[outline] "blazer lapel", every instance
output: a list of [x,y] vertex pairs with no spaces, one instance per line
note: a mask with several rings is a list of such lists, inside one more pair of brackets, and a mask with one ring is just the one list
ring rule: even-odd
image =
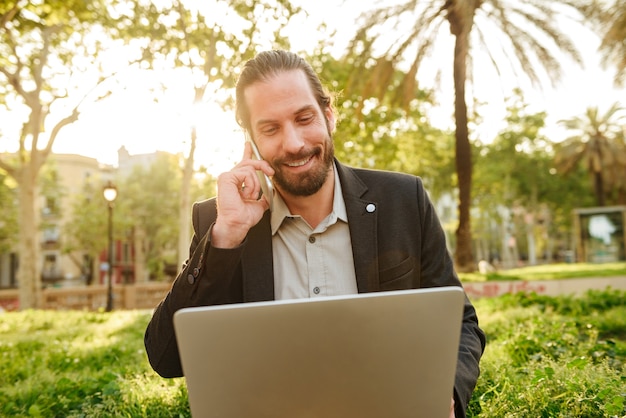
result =
[[263,217],[259,223],[249,231],[247,238],[247,243],[242,256],[242,262],[243,296],[244,302],[250,302],[274,300],[273,260],[272,251],[270,219],[270,212],[266,211]]
[[347,211],[357,283],[359,293],[373,292],[380,290],[378,271],[377,238],[377,218],[378,202],[362,199],[367,191],[367,187],[356,175],[351,169],[335,162],[341,182],[343,195]]

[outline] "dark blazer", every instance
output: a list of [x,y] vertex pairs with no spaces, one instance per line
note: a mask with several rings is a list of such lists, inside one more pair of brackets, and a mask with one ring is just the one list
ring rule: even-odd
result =
[[[445,243],[445,236],[433,206],[419,177],[400,173],[350,168],[336,162],[347,212],[358,289],[359,293],[445,286],[461,286]],[[270,217],[270,212],[266,211],[260,222],[250,230],[244,242],[236,249],[218,249],[210,245],[210,230],[216,218],[216,202],[214,198],[194,204],[192,217],[194,232],[188,260],[173,283],[170,291],[157,307],[145,333],[145,344],[150,364],[162,377],[180,377],[182,372],[172,321],[174,312],[184,307],[274,300],[274,288]],[[485,337],[479,327],[475,309],[466,297],[454,393],[456,417],[465,416],[465,409],[470,399],[479,374],[479,361],[485,346]]]

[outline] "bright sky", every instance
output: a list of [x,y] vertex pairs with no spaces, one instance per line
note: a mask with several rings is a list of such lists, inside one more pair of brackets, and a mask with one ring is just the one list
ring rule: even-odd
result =
[[[243,139],[232,113],[225,113],[215,105],[207,105],[202,109],[191,109],[193,90],[186,77],[176,76],[167,81],[168,93],[158,104],[146,92],[158,85],[159,80],[143,75],[135,77],[131,73],[132,85],[127,91],[115,94],[103,101],[84,107],[79,121],[64,128],[54,144],[54,153],[74,153],[93,157],[106,164],[117,165],[117,150],[124,145],[131,154],[149,153],[159,150],[175,153],[186,151],[193,114],[197,117],[199,134],[196,162],[205,166],[214,174],[230,169],[239,159],[242,151]],[[612,73],[601,71],[594,41],[580,41],[578,45],[587,61],[585,70],[572,65],[558,88],[540,92],[527,91],[526,100],[538,111],[547,110],[550,129],[554,136],[563,136],[556,126],[556,121],[582,114],[591,105],[607,110],[616,100],[625,105],[626,91],[614,89]],[[502,86],[487,68],[475,75],[477,91],[488,104],[482,111],[484,121],[477,136],[486,142],[492,139],[501,128],[504,115],[503,95],[510,95],[511,84]],[[326,18],[328,25],[334,25],[326,9],[309,9],[311,16],[295,23],[290,34],[295,51],[314,46],[315,40],[310,35],[317,32],[316,28],[319,21]],[[442,80],[442,91],[438,98],[441,105],[432,116],[434,123],[440,127],[451,126],[453,109],[452,78]],[[334,22],[342,31],[335,37],[339,51],[353,32],[344,26],[345,16]],[[3,128],[4,137],[0,142],[0,151],[11,150],[6,141],[11,129]],[[442,49],[447,54],[452,54],[452,49]],[[338,18],[342,13],[331,14]]]

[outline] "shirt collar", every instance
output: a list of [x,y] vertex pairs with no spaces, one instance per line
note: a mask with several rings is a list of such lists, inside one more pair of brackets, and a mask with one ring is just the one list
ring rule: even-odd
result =
[[[338,174],[336,164],[333,162],[334,184],[333,208],[329,218],[331,218],[329,223],[334,223],[333,219],[335,218],[344,222],[348,223],[347,211],[343,197],[341,185]],[[275,190],[274,195],[273,210],[271,214],[271,222],[272,236],[276,233],[286,218],[291,217],[295,217],[290,212],[280,194]]]

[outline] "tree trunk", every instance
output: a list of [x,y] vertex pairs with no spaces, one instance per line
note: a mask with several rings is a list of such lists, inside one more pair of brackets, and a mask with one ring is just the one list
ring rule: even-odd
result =
[[134,270],[135,282],[145,282],[149,280],[147,272],[146,264],[145,243],[145,232],[141,227],[137,226],[133,229],[133,244],[135,251]]
[[605,198],[603,181],[602,172],[595,172],[593,175],[594,189],[596,196],[597,203],[599,207],[605,207]]
[[503,268],[510,268],[514,265],[512,252],[510,245],[511,241],[511,237],[508,231],[508,227],[505,226],[502,231],[501,258],[500,262]]
[[552,224],[551,213],[548,213],[544,220],[544,225],[543,223],[544,231],[544,236],[546,240],[546,254],[545,258],[547,263],[552,263],[554,259],[554,243],[555,241],[552,234],[550,232]]
[[466,65],[469,46],[469,33],[472,26],[471,22],[473,11],[469,12],[473,6],[461,5],[457,1],[454,10],[449,10],[448,18],[450,22],[452,32],[455,36],[454,62],[455,114],[455,145],[456,169],[459,194],[459,202],[458,209],[459,223],[456,232],[456,244],[455,261],[457,269],[463,272],[474,271],[476,267],[472,254],[472,241],[470,211],[471,201],[472,168],[471,147],[469,141],[467,107],[465,97],[466,71]]
[[527,215],[526,224],[527,249],[528,251],[528,265],[533,266],[537,264],[536,249],[536,242],[534,232],[535,227],[534,216],[531,214]]
[[194,168],[194,158],[197,136],[197,129],[195,125],[191,128],[191,143],[188,157],[184,161],[179,207],[179,221],[178,248],[177,254],[178,260],[178,268],[181,268],[188,256],[190,240],[191,207],[190,196],[190,188],[193,176]]
[[39,224],[40,216],[37,199],[37,175],[38,171],[36,161],[31,160],[23,164],[18,173],[19,229],[19,259],[17,275],[19,290],[20,309],[36,309],[42,307],[41,277],[42,267],[39,234]]

